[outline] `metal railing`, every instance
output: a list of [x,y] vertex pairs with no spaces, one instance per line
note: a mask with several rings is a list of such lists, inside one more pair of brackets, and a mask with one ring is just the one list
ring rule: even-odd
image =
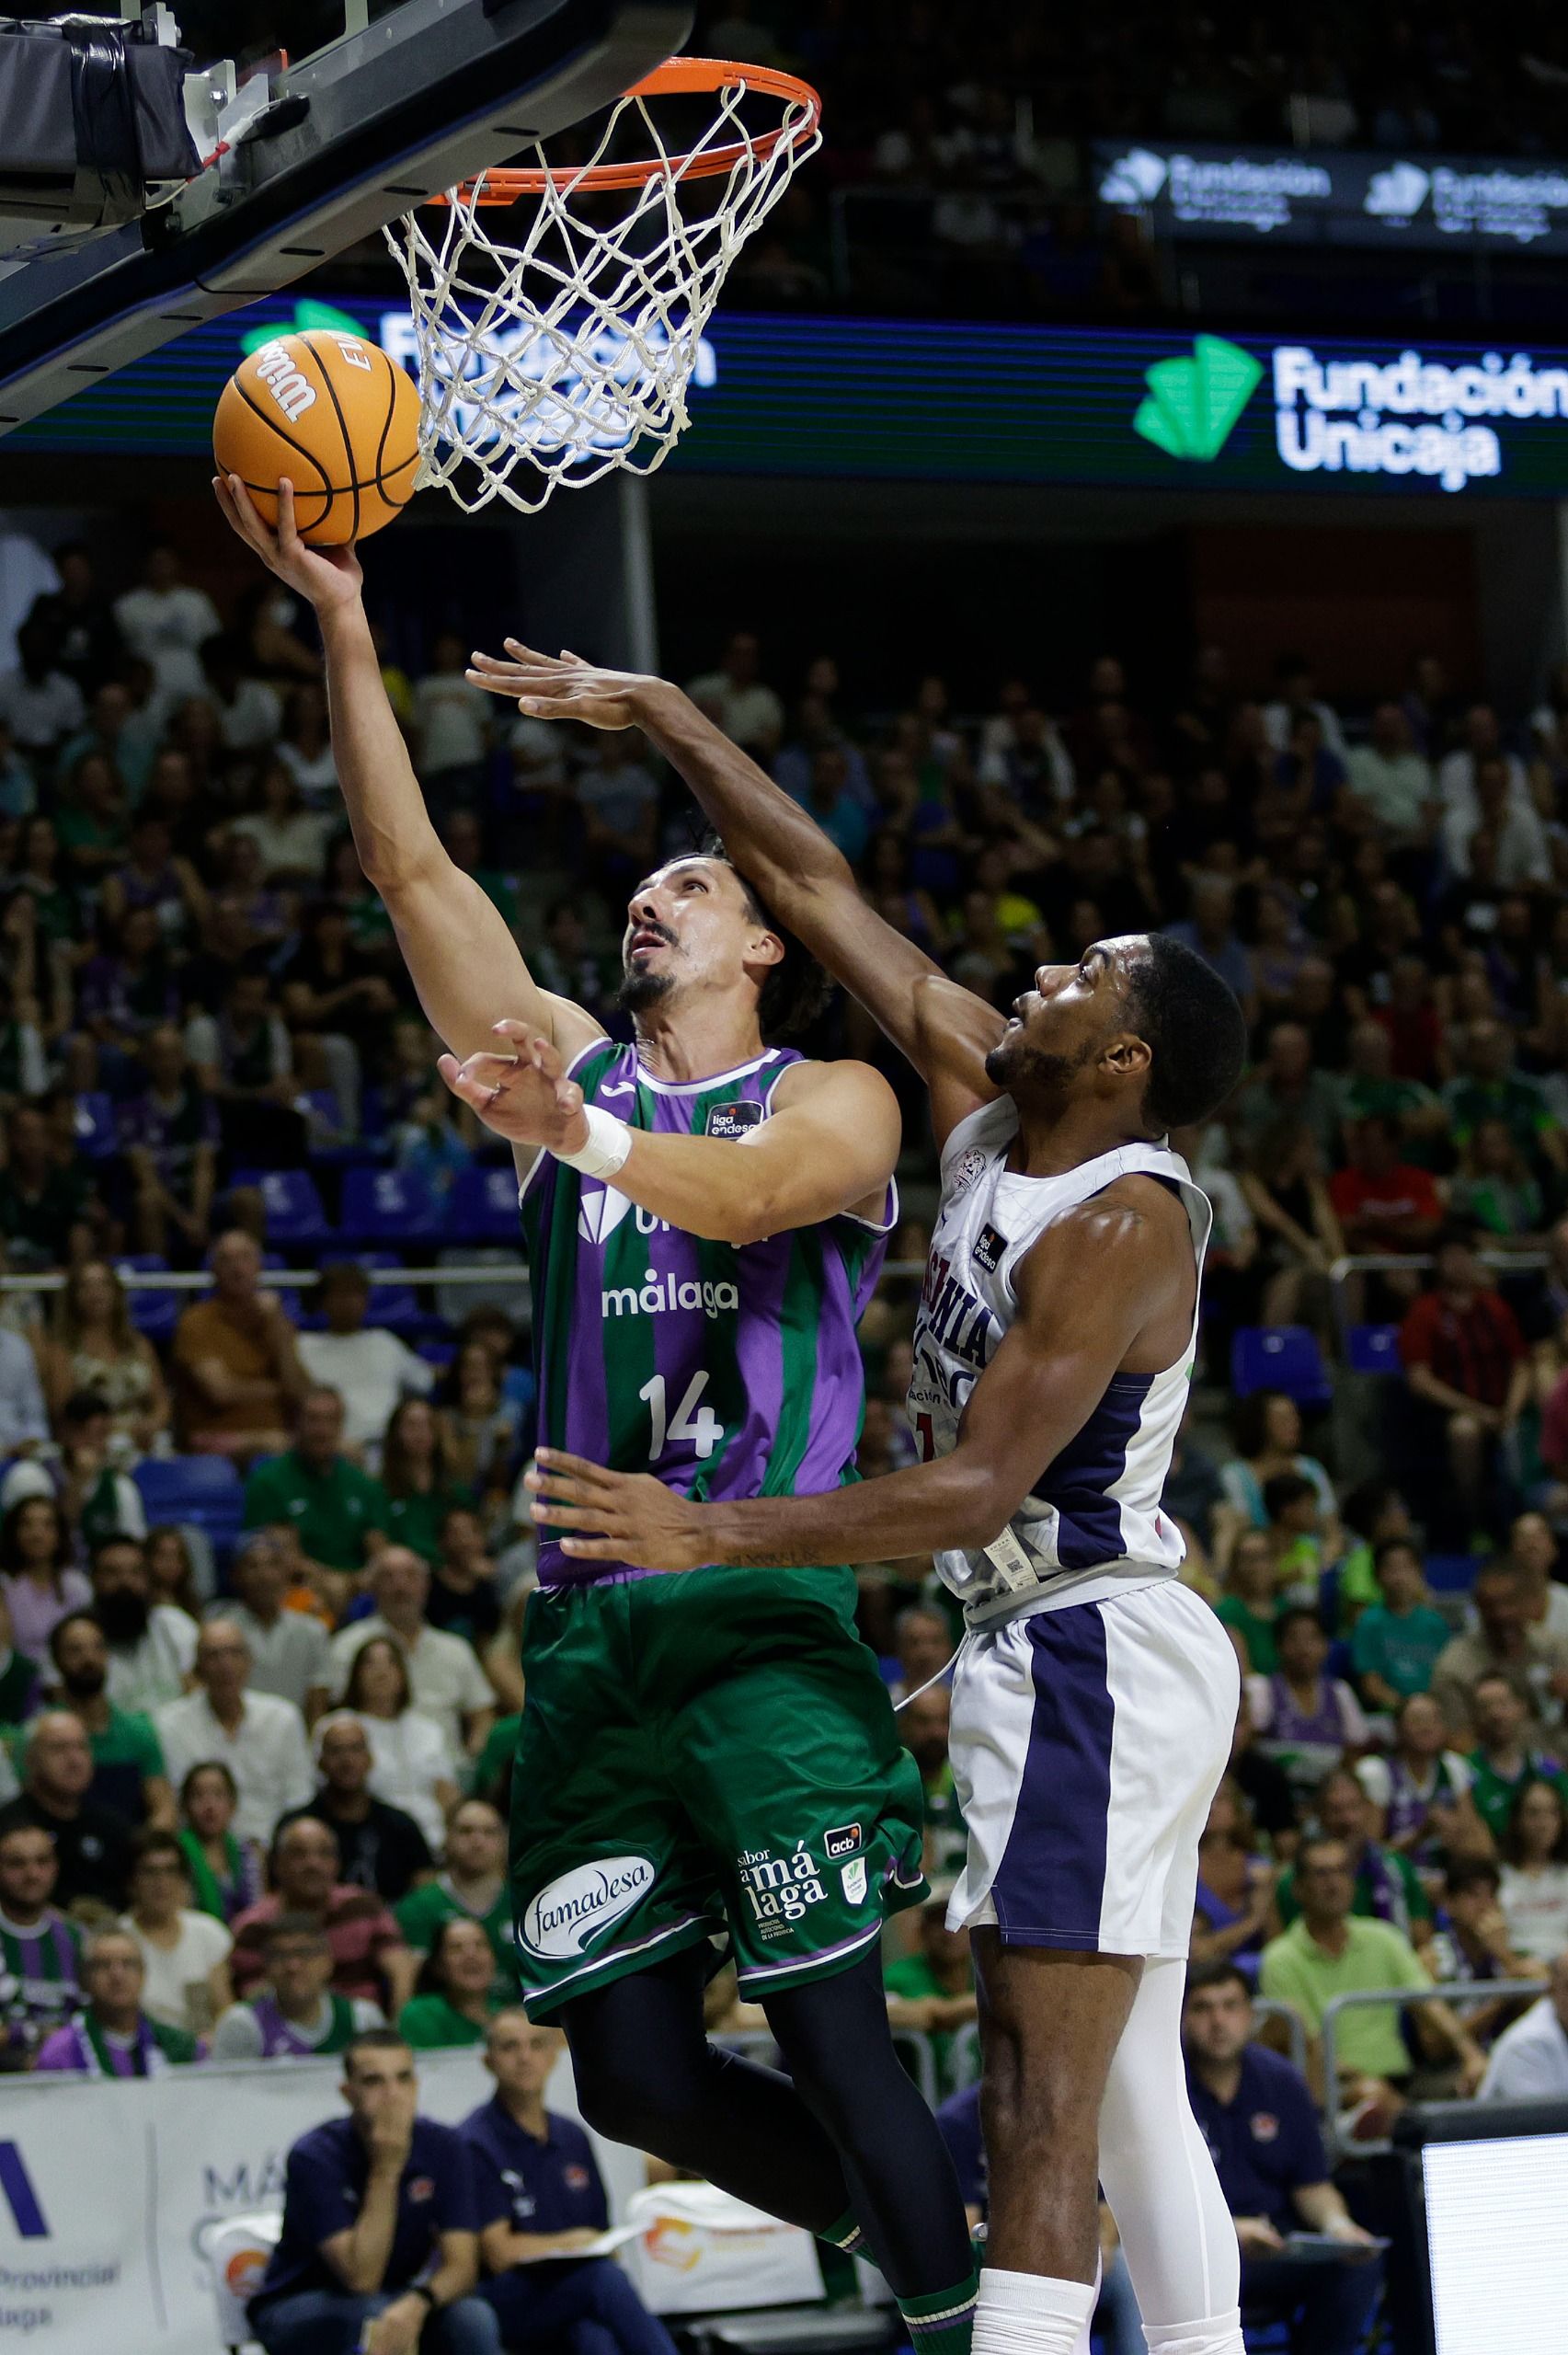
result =
[[1391,2006],[1402,2014],[1409,2007],[1437,2000],[1462,2011],[1471,2004],[1534,2000],[1549,1991],[1545,1981],[1500,1979],[1435,1982],[1425,1992],[1407,1988],[1349,1992],[1331,1998],[1324,2007],[1321,2035],[1325,2137],[1332,2164],[1348,2155],[1364,2156],[1391,2149],[1390,2138],[1347,2141],[1340,2131],[1338,2021],[1347,2010]]

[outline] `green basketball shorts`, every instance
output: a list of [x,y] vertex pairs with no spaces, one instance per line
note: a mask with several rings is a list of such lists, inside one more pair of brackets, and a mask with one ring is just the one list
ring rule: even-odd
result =
[[538,1591],[529,1602],[521,1647],[527,1694],[512,1785],[511,1879],[523,1997],[534,2016],[686,1947],[727,1935],[743,1992],[754,1999],[847,1966],[877,1941],[885,1916],[923,1899],[921,1786],[916,1763],[903,1749],[875,1658],[854,1632],[855,1581],[848,1569],[745,1569],[714,1567],[687,1573]]

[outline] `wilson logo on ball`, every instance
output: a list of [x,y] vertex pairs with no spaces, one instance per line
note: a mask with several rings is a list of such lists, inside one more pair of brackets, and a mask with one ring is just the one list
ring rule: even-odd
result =
[[295,364],[294,358],[283,342],[279,341],[263,346],[255,356],[257,376],[267,385],[280,410],[293,423],[315,403],[316,392]]

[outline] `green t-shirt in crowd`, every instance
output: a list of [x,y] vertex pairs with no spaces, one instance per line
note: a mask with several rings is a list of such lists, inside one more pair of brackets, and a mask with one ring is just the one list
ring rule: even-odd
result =
[[357,1570],[364,1565],[366,1533],[386,1524],[378,1519],[383,1495],[379,1483],[344,1457],[336,1457],[325,1471],[313,1470],[293,1449],[257,1465],[245,1483],[244,1521],[246,1528],[285,1524],[295,1528],[303,1555],[333,1570]]
[[1525,1763],[1516,1775],[1505,1779],[1485,1759],[1480,1749],[1469,1752],[1468,1760],[1473,1777],[1470,1794],[1488,1830],[1499,1846],[1507,1832],[1513,1808],[1520,1791],[1528,1782],[1542,1781],[1552,1786],[1568,1808],[1568,1776],[1557,1758],[1535,1752],[1525,1752]]
[[475,1500],[471,1490],[464,1488],[436,1488],[426,1494],[412,1492],[404,1496],[392,1496],[377,1482],[373,1525],[381,1529],[391,1542],[408,1547],[433,1564],[440,1557],[440,1531],[446,1513],[455,1509],[474,1509]]
[[476,1920],[486,1932],[496,1958],[509,1974],[514,1971],[515,1951],[509,1894],[504,1879],[495,1902],[485,1915],[476,1915],[456,1897],[447,1874],[418,1886],[394,1907],[395,1915],[408,1945],[418,1952],[429,1953],[444,1922],[454,1919]]
[[1216,1614],[1224,1625],[1239,1633],[1245,1643],[1250,1670],[1256,1674],[1272,1675],[1277,1671],[1278,1663],[1275,1637],[1276,1608],[1261,1614],[1239,1596],[1224,1593],[1215,1606]]
[[[1320,2034],[1327,2004],[1336,1995],[1393,1988],[1434,1993],[1433,1982],[1406,1937],[1389,1924],[1352,1917],[1345,1925],[1347,1936],[1344,1952],[1335,1958],[1319,1945],[1300,1919],[1264,1947],[1258,1987],[1266,1999],[1290,2003],[1313,2038]],[[1394,2079],[1410,2074],[1413,2064],[1401,2032],[1399,2005],[1354,2006],[1336,2016],[1335,2043],[1337,2066],[1342,2070]]]
[[401,2009],[396,2023],[398,2031],[416,2051],[476,2046],[484,2042],[486,2028],[457,2011],[444,1994],[432,1993],[415,1996]]
[[1434,1668],[1452,1632],[1441,1613],[1430,1604],[1417,1604],[1404,1613],[1395,1613],[1380,1603],[1369,1606],[1356,1621],[1350,1641],[1353,1670],[1357,1678],[1376,1672],[1402,1696],[1428,1690]]
[[1373,1550],[1370,1544],[1363,1543],[1352,1548],[1340,1564],[1337,1572],[1337,1632],[1342,1635],[1349,1634],[1358,1615],[1367,1609],[1380,1603],[1381,1595],[1373,1567]]
[[513,1713],[498,1719],[486,1738],[476,1763],[474,1777],[474,1794],[499,1805],[501,1793],[509,1790],[509,1776],[522,1721],[521,1713]]

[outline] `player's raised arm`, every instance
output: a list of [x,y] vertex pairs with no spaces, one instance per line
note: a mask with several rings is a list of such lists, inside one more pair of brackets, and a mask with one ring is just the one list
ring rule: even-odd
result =
[[334,756],[362,871],[389,911],[405,961],[430,1025],[449,1046],[465,1056],[490,1043],[490,1027],[501,1014],[521,1014],[571,1055],[602,1033],[581,1008],[539,989],[503,916],[475,880],[453,864],[433,826],[387,695],[361,597],[362,575],[352,547],[312,548],[300,539],[294,523],[292,487],[280,483],[278,530],[267,526],[236,477],[213,481],[218,501],[234,530],[275,574],[315,609],[324,646]]
[[994,1542],[1147,1336],[1175,1314],[1190,1317],[1193,1263],[1185,1221],[1134,1197],[1149,1181],[1138,1181],[1093,1200],[1054,1222],[1020,1261],[1016,1279],[1020,1314],[971,1392],[952,1452],[905,1470],[814,1496],[697,1504],[645,1476],[615,1473],[544,1450],[528,1485],[536,1492],[535,1520],[568,1533],[563,1547],[578,1559],[612,1558],[674,1571],[719,1563],[739,1567],[855,1563],[950,1549],[977,1552]]
[[537,716],[567,718],[609,729],[638,726],[679,772],[725,841],[726,851],[782,924],[861,1002],[927,1082],[938,1142],[968,1112],[999,1093],[986,1077],[983,1063],[1005,1028],[1001,1014],[944,975],[933,961],[864,903],[847,861],[814,821],[672,684],[654,678],[594,669],[573,657],[545,658],[509,639],[506,662],[476,655],[469,677]]
[[[513,1145],[521,1166],[530,1149],[544,1148],[612,1179],[618,1192],[685,1233],[741,1246],[851,1211],[879,1225],[902,1135],[898,1102],[884,1077],[859,1062],[796,1064],[780,1080],[769,1118],[733,1141],[709,1136],[651,1133],[629,1127],[596,1107],[585,1110],[581,1088],[566,1077],[558,1051],[519,1021],[496,1024],[500,1050],[459,1063],[448,1054],[438,1066],[451,1089],[491,1129]],[[589,1166],[580,1156],[595,1149],[625,1155],[612,1171]]]

